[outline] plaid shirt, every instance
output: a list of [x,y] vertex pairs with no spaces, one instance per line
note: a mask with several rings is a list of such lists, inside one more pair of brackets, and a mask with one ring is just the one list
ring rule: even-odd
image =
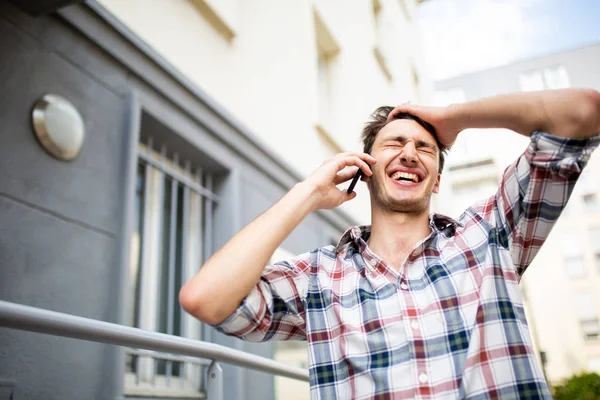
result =
[[518,283],[553,227],[568,200],[577,179],[595,147],[600,143],[600,136],[582,140],[565,139],[534,131],[528,149],[504,172],[501,185],[495,195],[467,209],[457,221],[435,213],[430,218],[430,234],[416,245],[397,272],[367,247],[371,227],[352,227],[344,234],[336,247],[329,246],[266,267],[258,284],[232,315],[217,327],[221,332],[251,341],[280,340],[308,340],[311,397],[317,399],[416,398],[525,399],[552,398],[549,389],[534,353]]

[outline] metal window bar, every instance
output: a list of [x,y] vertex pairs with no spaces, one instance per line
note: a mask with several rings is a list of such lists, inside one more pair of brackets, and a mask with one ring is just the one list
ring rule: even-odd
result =
[[[181,266],[182,272],[187,268],[189,260],[189,243],[188,238],[189,218],[190,212],[189,208],[190,198],[190,189],[188,186],[184,186],[183,218],[182,219],[182,261]],[[180,364],[180,386],[183,387],[184,381],[181,377],[185,378],[186,364]],[[180,332],[185,333],[185,318],[180,318]],[[190,170],[190,162],[187,160],[185,167],[185,172],[186,176],[189,176]]]
[[[171,208],[169,234],[169,252],[168,291],[167,302],[168,300],[167,311],[167,334],[173,334],[173,314],[174,308],[175,272],[175,254],[176,238],[177,216],[178,186],[178,182],[174,179],[171,180]],[[170,380],[172,372],[172,361],[167,361],[166,369],[167,385],[170,385]],[[178,165],[178,154],[174,154],[174,164]]]
[[206,390],[209,400],[222,400],[223,394],[223,380],[221,362],[307,382],[309,381],[309,371],[279,363],[273,360],[223,346],[140,329],[126,326],[23,305],[0,300],[0,327],[20,330],[122,346],[175,354],[204,359],[213,360],[208,370]]
[[[205,233],[203,237],[204,244],[204,249],[202,255],[203,259],[202,260],[204,263],[208,259],[213,252],[213,206],[213,200],[209,199],[205,199],[204,206],[204,221]],[[207,325],[203,325],[202,334],[205,341],[212,341],[211,328]],[[205,175],[205,187],[212,192],[213,189],[213,183],[211,175]],[[198,208],[199,212],[202,209]]]

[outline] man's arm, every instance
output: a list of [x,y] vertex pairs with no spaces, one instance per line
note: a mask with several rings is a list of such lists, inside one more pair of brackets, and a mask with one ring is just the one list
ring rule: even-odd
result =
[[390,120],[396,113],[405,112],[418,116],[434,126],[440,142],[446,147],[450,147],[460,132],[470,128],[506,128],[527,136],[536,131],[541,131],[564,138],[588,138],[600,132],[600,93],[593,89],[561,89],[533,92],[508,94],[442,107],[434,107],[405,104],[396,107],[389,115]]
[[354,166],[359,168],[369,177],[372,173],[368,164],[375,164],[375,158],[363,153],[343,153],[327,161],[304,181],[298,184],[273,206],[237,234],[205,263],[196,275],[183,286],[179,294],[180,303],[186,311],[203,322],[215,325],[223,321],[235,311],[243,300],[258,283],[262,273],[271,256],[289,234],[312,212],[318,209],[327,209],[334,208],[355,197],[356,193],[348,194],[335,186],[352,178],[356,171],[345,167]]
[[462,130],[472,128],[506,128],[527,136],[531,136],[531,142],[523,154],[505,170],[498,191],[488,199],[470,208],[466,213],[473,213],[485,221],[493,228],[498,244],[511,251],[512,260],[518,275],[522,275],[541,247],[567,203],[577,180],[593,151],[600,142],[600,93],[592,89],[566,89],[537,92],[509,94],[445,107],[430,107],[406,105],[398,106],[390,115],[401,111],[411,113],[434,125],[439,141],[449,147]]

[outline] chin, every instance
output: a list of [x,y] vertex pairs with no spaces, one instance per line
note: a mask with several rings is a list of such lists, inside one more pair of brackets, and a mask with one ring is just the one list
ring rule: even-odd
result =
[[387,199],[380,199],[376,200],[376,203],[379,208],[385,212],[399,213],[403,213],[420,214],[425,212],[429,213],[430,203],[429,198],[409,199],[393,199],[388,197]]

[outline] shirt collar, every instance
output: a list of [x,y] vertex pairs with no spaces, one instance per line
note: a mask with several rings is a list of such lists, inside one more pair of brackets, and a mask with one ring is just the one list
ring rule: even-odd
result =
[[[429,227],[436,233],[443,233],[447,236],[453,236],[457,227],[463,227],[462,223],[446,215],[435,213],[429,215]],[[364,225],[360,226],[353,226],[344,232],[335,248],[336,253],[338,252],[346,245],[353,242],[358,243],[361,239],[365,242],[369,239],[371,232],[371,225]]]

